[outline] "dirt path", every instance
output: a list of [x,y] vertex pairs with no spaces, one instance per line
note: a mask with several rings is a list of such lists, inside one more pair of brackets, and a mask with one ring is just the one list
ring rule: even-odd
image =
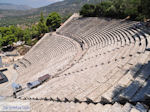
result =
[[18,77],[18,73],[14,70],[12,65],[6,69],[9,69],[5,72],[4,73],[8,79],[8,82],[5,83],[0,85],[0,96],[11,96],[12,95],[12,91],[11,84],[16,81],[17,77]]

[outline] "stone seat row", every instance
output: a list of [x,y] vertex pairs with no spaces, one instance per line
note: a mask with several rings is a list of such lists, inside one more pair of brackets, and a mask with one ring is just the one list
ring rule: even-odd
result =
[[36,112],[44,111],[55,112],[60,112],[58,111],[65,112],[80,112],[78,111],[87,112],[148,112],[149,108],[143,104],[138,102],[134,105],[133,105],[129,103],[124,104],[126,105],[122,105],[116,102],[115,104],[109,104],[103,105],[99,103],[95,104],[91,103],[87,104],[86,102],[81,103],[69,102],[56,102],[48,101],[34,100],[32,101],[31,99],[31,110]]

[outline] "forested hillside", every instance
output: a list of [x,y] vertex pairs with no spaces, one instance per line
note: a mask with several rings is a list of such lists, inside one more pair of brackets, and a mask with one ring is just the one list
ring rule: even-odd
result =
[[47,18],[44,18],[43,13],[41,13],[40,19],[39,19],[37,24],[33,25],[30,27],[23,29],[19,27],[15,26],[4,27],[0,27],[0,48],[2,51],[4,47],[5,48],[9,46],[9,47],[13,47],[13,45],[15,42],[22,41],[24,44],[32,46],[33,45],[46,33],[49,32],[54,31],[60,26],[61,22],[61,18],[59,14],[54,12],[52,14],[51,12]]
[[[62,16],[64,17],[69,15],[75,12],[78,12],[83,5],[87,3],[95,4],[100,2],[103,0],[65,0],[63,1],[54,3],[50,5],[43,7],[35,9],[33,9],[26,11],[18,11],[14,10],[12,11],[4,10],[0,10],[0,26],[4,26],[20,24],[32,24],[37,22],[37,21],[40,17],[40,13],[43,12],[44,16],[48,16],[47,15],[52,12],[57,12]],[[2,17],[4,18],[1,18]]]

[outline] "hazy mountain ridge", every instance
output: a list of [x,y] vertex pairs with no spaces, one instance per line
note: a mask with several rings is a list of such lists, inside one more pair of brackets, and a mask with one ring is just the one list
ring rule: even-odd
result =
[[29,10],[33,8],[26,5],[18,5],[7,3],[0,3],[0,10]]
[[10,11],[6,10],[0,10],[0,16],[1,14],[0,18],[2,17],[4,18],[0,19],[0,23],[3,23],[1,24],[0,25],[0,26],[20,24],[22,23],[23,24],[28,22],[26,21],[30,21],[30,23],[36,22],[36,19],[37,21],[39,17],[41,12],[43,12],[46,17],[49,13],[53,12],[57,12],[63,16],[71,14],[79,11],[83,5],[87,3],[91,3],[93,4],[98,3],[104,0],[65,0],[63,1],[56,2],[44,7],[36,8],[30,10],[24,11],[17,10],[13,11],[9,10]]
[[[12,13],[15,13],[15,16],[26,15],[26,16],[30,15],[28,16],[40,14],[40,12],[49,13],[54,11],[59,13],[62,14],[66,13],[70,12],[68,13],[73,13],[79,11],[82,5],[86,4],[87,3],[94,3],[92,4],[100,2],[103,0],[65,0],[63,1],[62,1],[50,4],[50,5],[42,7],[29,10],[25,11],[12,11]],[[2,11],[0,11],[0,15],[1,13]],[[2,10],[4,11],[6,10]],[[11,12],[10,10],[9,12]]]
[[93,4],[101,2],[103,0],[65,0],[63,1],[54,3],[44,7],[39,8],[38,11],[42,12],[40,11],[42,11],[46,13],[49,13],[55,11],[55,12],[59,12],[60,14],[71,13],[78,12],[83,5],[87,3],[93,3]]

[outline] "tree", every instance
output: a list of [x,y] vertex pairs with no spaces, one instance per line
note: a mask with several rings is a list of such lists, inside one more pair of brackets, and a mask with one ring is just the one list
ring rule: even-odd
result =
[[85,17],[91,17],[95,15],[94,13],[95,11],[95,5],[91,4],[86,4],[81,8],[80,12],[80,16],[81,15]]
[[43,23],[45,22],[44,15],[43,17],[43,12],[41,12],[40,16],[41,14],[40,18],[40,22]]
[[39,36],[41,34],[43,34],[48,32],[48,27],[46,26],[44,17],[42,11],[41,14],[40,20],[37,26],[39,32]]
[[27,45],[31,45],[31,34],[30,29],[27,29],[24,31],[24,35],[23,39]]
[[119,18],[124,18],[128,15],[125,15],[124,10],[127,8],[126,5],[127,7],[126,2],[128,0],[113,0],[113,4],[116,10],[116,14],[118,15],[115,15]]
[[10,35],[9,35],[2,37],[2,44],[0,45],[4,46],[8,46],[9,44],[11,47],[14,41],[15,43],[17,38],[12,34]]
[[15,35],[16,29],[16,27],[12,26],[8,27],[1,27],[0,30],[0,35],[1,33],[0,38],[0,46],[8,46],[8,45],[12,46],[13,42],[16,42],[17,40],[17,36]]
[[108,12],[112,11],[110,12],[115,11],[115,8],[113,6],[111,1],[103,1],[105,2],[101,2],[101,3],[96,5],[95,12],[96,15],[99,16],[111,16],[109,15],[110,13]]
[[131,19],[135,19],[139,14],[140,13],[139,10],[139,5],[141,4],[141,0],[126,0],[124,4],[125,4],[124,15],[126,16],[130,16]]
[[30,32],[31,30],[31,34],[32,38],[36,38],[40,36],[39,29],[36,25],[34,25],[32,26]]
[[23,37],[23,33],[24,33],[22,29],[18,27],[12,26],[9,27],[11,32],[13,33],[11,34],[14,34],[17,39],[17,40],[21,40]]
[[142,14],[146,16],[145,17],[150,19],[150,0],[141,0],[141,6]]
[[59,14],[55,12],[54,12],[50,14],[49,15],[46,20],[46,24],[48,27],[50,31],[54,31],[58,28],[60,27],[61,22],[61,18]]

